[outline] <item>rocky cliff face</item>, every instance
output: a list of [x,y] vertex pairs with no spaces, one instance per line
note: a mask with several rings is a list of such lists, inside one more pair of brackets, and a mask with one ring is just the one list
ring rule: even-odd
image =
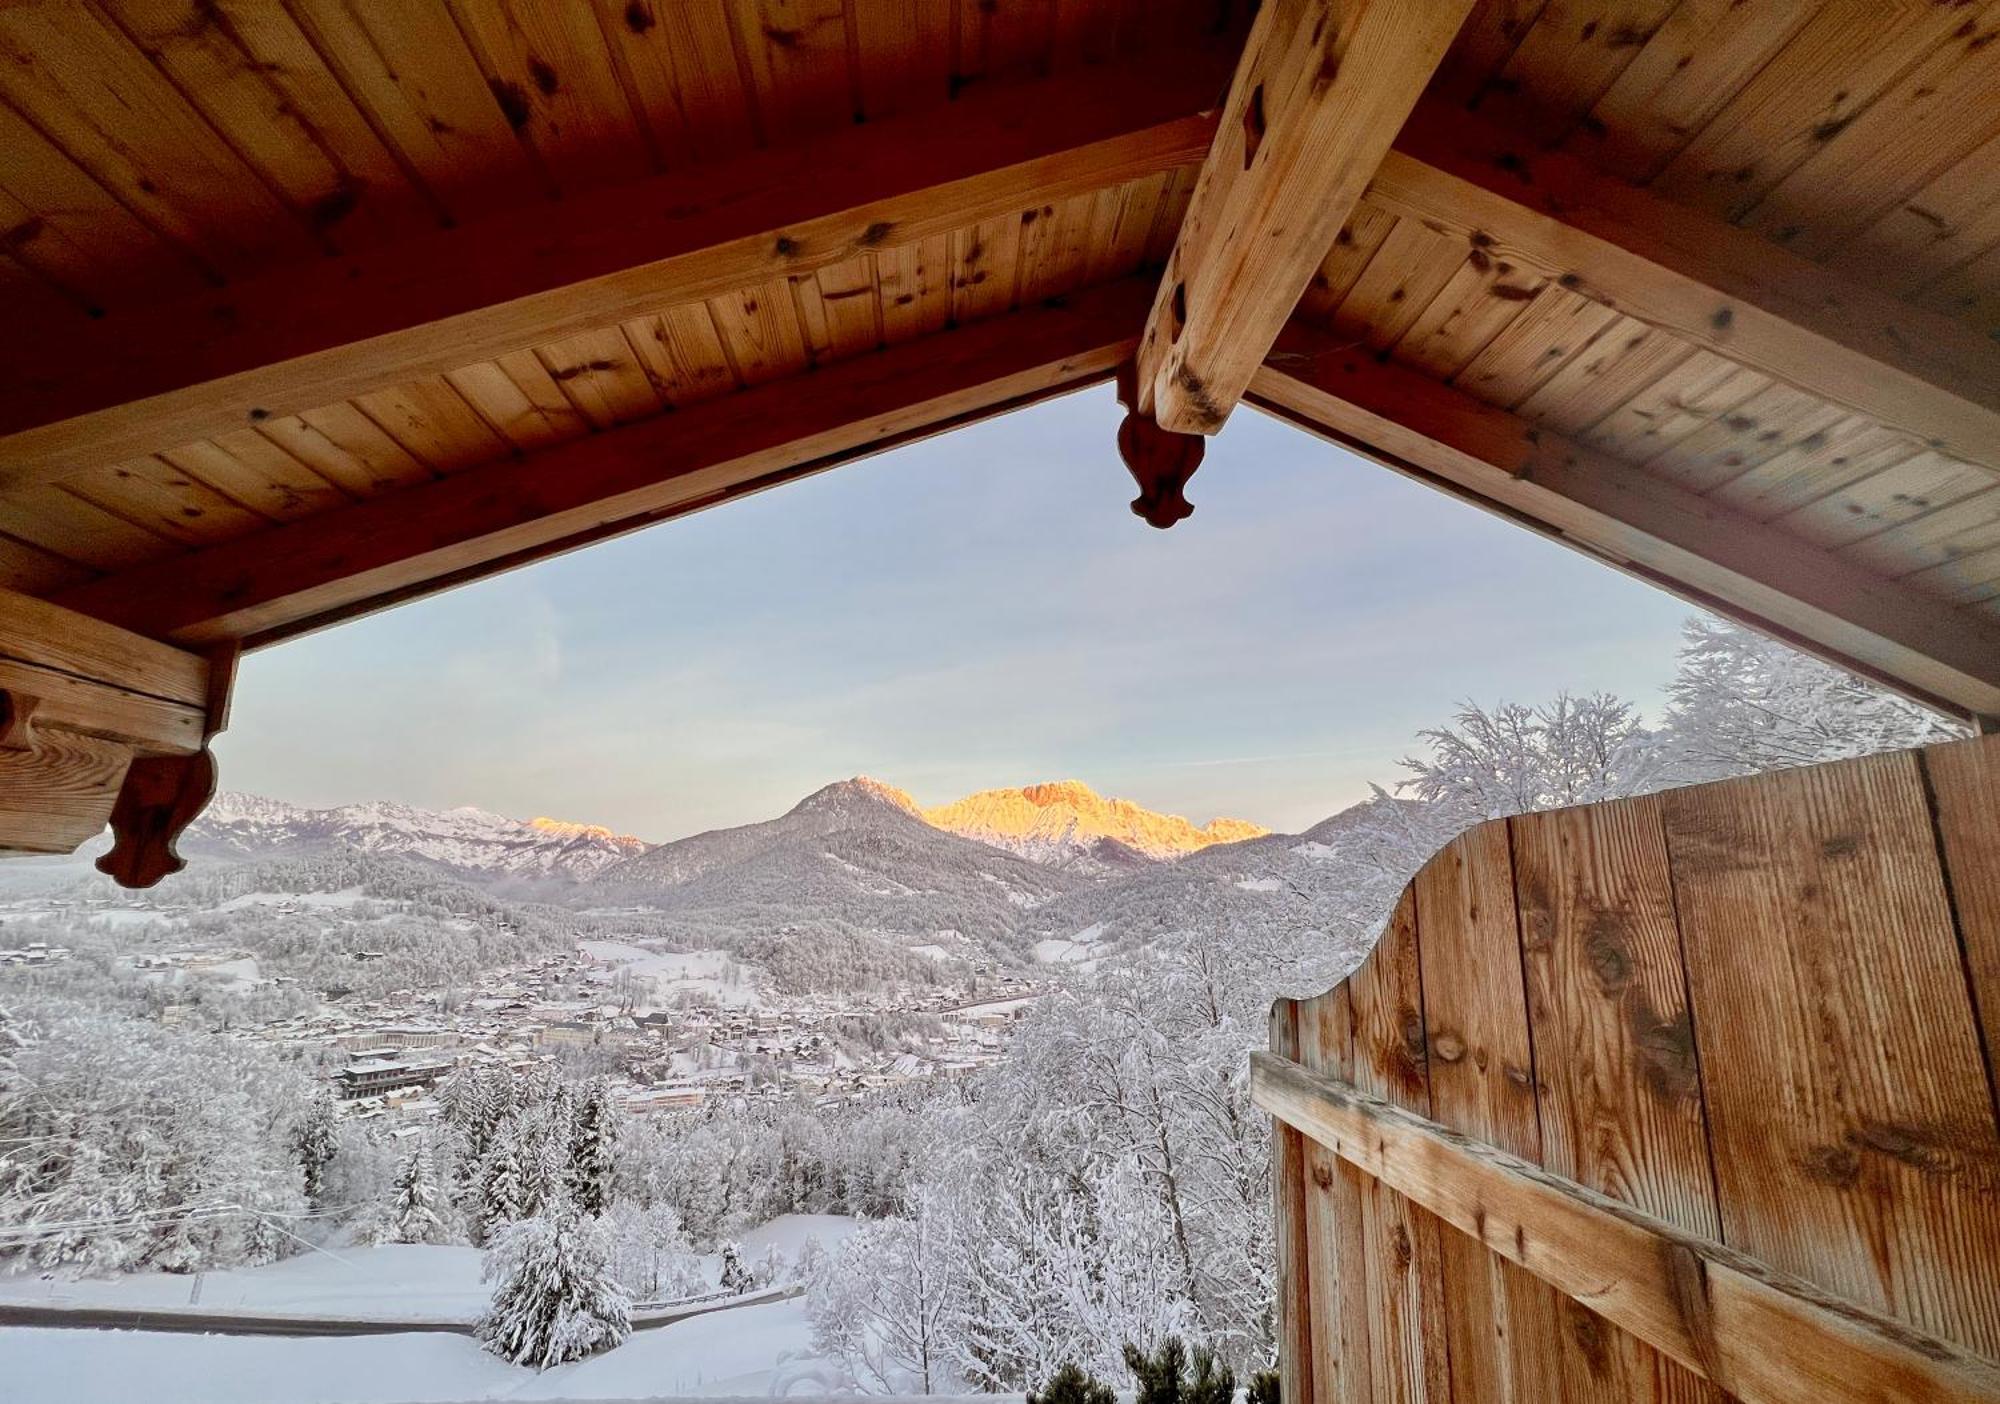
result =
[[1123,799],[1103,797],[1080,781],[1069,780],[984,791],[922,812],[925,821],[953,833],[1014,852],[1033,861],[1060,866],[1131,866],[1148,861],[1170,861],[1219,843],[1236,842],[1265,835],[1270,831],[1245,821],[1223,818],[1198,827],[1181,816],[1158,813]]

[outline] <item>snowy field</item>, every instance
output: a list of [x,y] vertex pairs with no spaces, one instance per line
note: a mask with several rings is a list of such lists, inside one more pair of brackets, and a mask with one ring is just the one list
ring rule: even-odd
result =
[[[838,1391],[839,1372],[813,1353],[803,1297],[717,1312],[635,1335],[610,1353],[540,1373],[503,1363],[466,1336],[428,1333],[306,1338],[0,1327],[0,1400],[12,1404],[260,1404],[433,1404],[461,1400],[632,1400],[652,1397],[822,1395]],[[260,1268],[203,1274],[196,1310],[471,1321],[487,1301],[475,1248],[386,1245],[338,1251],[344,1262],[317,1253]],[[189,1307],[195,1278],[156,1273],[64,1283],[26,1276],[0,1280],[0,1298],[73,1306]],[[774,1247],[790,1259],[811,1236],[830,1249],[855,1229],[855,1220],[831,1215],[789,1215],[747,1233],[739,1241],[746,1259],[755,1263]]]
[[682,991],[710,996],[719,1005],[758,1008],[763,1002],[755,981],[755,972],[724,951],[660,952],[625,943],[603,940],[581,940],[578,947],[586,956],[611,968],[629,968],[635,975],[653,980],[658,999],[667,1003]]
[[61,1280],[26,1274],[0,1279],[0,1299],[53,1306],[157,1308],[381,1319],[471,1321],[483,1310],[491,1290],[480,1282],[481,1252],[476,1248],[385,1245],[313,1252],[265,1266],[191,1275],[152,1272],[100,1279]]

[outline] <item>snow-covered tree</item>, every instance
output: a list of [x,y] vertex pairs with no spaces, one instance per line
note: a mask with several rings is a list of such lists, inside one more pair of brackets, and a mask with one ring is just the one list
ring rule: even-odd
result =
[[323,1088],[309,1103],[294,1133],[294,1150],[299,1163],[304,1191],[308,1204],[317,1209],[325,1203],[325,1173],[336,1152],[336,1130],[337,1118],[331,1093]]
[[1686,622],[1664,730],[1683,783],[1804,765],[1941,742],[1969,734],[1960,723],[1843,670],[1821,662],[1755,632],[1711,618],[1697,617]]
[[1423,800],[1433,829],[1447,838],[1484,820],[1643,793],[1668,783],[1667,757],[1631,704],[1605,692],[1581,696],[1562,693],[1538,707],[1506,702],[1490,709],[1463,703],[1452,724],[1419,732],[1429,754],[1402,761],[1412,776],[1398,787]]
[[808,1294],[808,1313],[814,1328],[815,1347],[840,1359],[859,1388],[879,1393],[945,1393],[953,1378],[954,1317],[963,1300],[960,1287],[967,1260],[948,1208],[936,1194],[921,1194],[910,1218],[875,1221],[857,1230],[842,1246],[832,1271],[814,1283]]
[[582,1213],[601,1216],[611,1206],[617,1167],[617,1113],[605,1084],[600,1078],[589,1085],[574,1117],[570,1145],[569,1185],[572,1196]]
[[744,1262],[738,1245],[732,1241],[724,1241],[719,1248],[720,1265],[719,1284],[722,1289],[731,1293],[740,1294],[750,1291],[757,1285],[753,1276]]
[[656,1300],[691,1296],[701,1292],[706,1285],[700,1259],[693,1250],[671,1205],[661,1202],[642,1207],[628,1200],[615,1203],[604,1221],[613,1235],[613,1274],[635,1299]]
[[385,1241],[402,1244],[440,1244],[447,1241],[445,1226],[438,1211],[438,1200],[429,1151],[422,1145],[412,1146],[399,1166],[389,1207]]
[[584,1217],[560,1195],[539,1216],[507,1225],[496,1234],[484,1260],[483,1278],[495,1284],[494,1296],[477,1329],[488,1349],[514,1363],[542,1369],[614,1347],[630,1335],[629,1298],[608,1270],[612,1248],[610,1233],[600,1221]]
[[481,1170],[476,1225],[482,1241],[491,1239],[503,1226],[526,1218],[533,1193],[530,1183],[532,1146],[525,1144],[519,1123],[510,1119],[496,1133]]

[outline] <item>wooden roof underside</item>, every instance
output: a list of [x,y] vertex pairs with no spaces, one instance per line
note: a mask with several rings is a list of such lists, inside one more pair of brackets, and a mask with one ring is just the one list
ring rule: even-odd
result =
[[[1226,98],[1249,20],[1215,0],[287,0],[0,3],[0,528],[0,583],[158,638],[189,644],[266,642],[692,509],[1109,375],[1136,354],[1209,149],[1256,140]],[[1345,218],[1275,346],[1248,375],[1249,401],[1957,711],[2000,713],[2000,26],[2000,5],[1480,0]]]

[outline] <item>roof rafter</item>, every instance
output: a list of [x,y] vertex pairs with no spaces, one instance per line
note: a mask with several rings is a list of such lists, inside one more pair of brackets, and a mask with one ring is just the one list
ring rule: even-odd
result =
[[516,459],[499,461],[82,585],[56,597],[61,605],[144,634],[185,644],[237,640],[269,642],[718,503],[1106,377],[1134,351],[1150,281],[1128,278],[1051,303],[915,340]]
[[1472,0],[1267,0],[1257,14],[1148,321],[1138,358],[1136,412],[1169,432],[1211,434],[1220,430],[1375,171],[1472,7]]
[[36,483],[313,408],[685,302],[817,269],[873,248],[892,247],[1200,161],[1215,128],[1211,103],[1227,58],[1210,49],[1187,49],[1143,66],[1100,67],[1040,83],[977,89],[941,112],[834,130],[824,137],[704,169],[697,184],[686,170],[501,216],[363,254],[284,267],[197,297],[121,312],[0,347],[0,490]]
[[1492,254],[1536,266],[1582,294],[1816,396],[1850,407],[1955,455],[2000,469],[2000,345],[1957,322],[1855,282],[1750,232],[1594,170],[1574,155],[1546,150],[1461,110],[1425,101],[1407,124],[1370,185],[1370,197],[1395,212],[1490,243]]
[[1253,401],[1300,425],[1420,479],[1506,513],[1663,587],[1946,709],[1976,715],[2000,712],[2000,626],[1883,579],[1832,555],[1430,378],[1357,349],[1323,332],[1296,323],[1287,329],[1249,388]]

